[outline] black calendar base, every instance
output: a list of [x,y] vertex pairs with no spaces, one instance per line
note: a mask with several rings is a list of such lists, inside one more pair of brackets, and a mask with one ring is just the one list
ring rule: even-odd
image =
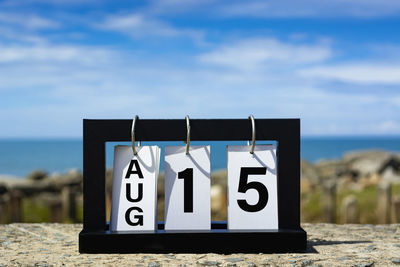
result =
[[222,222],[213,222],[211,231],[204,232],[168,233],[163,230],[163,224],[159,223],[159,230],[155,233],[146,233],[142,234],[134,233],[121,233],[111,232],[107,230],[100,232],[86,232],[82,231],[79,235],[79,252],[82,253],[220,253],[224,254],[237,253],[262,253],[285,252],[305,252],[307,243],[307,233],[302,229],[287,229],[271,230],[264,232],[231,232],[226,230],[226,223]]

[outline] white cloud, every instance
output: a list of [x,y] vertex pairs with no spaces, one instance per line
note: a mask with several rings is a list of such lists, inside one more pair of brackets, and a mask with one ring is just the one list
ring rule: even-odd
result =
[[27,46],[22,45],[16,46],[17,45],[10,46],[0,45],[0,63],[6,64],[21,62],[31,64],[39,61],[48,62],[78,62],[84,64],[96,64],[108,62],[117,55],[106,49],[81,46],[70,46],[66,45],[54,46],[47,45]]
[[137,13],[133,13],[129,14],[117,15],[112,15],[108,16],[100,23],[95,25],[100,29],[109,30],[123,33],[133,38],[150,37],[148,36],[165,37],[169,38],[172,37],[187,37],[199,42],[201,42],[203,38],[203,34],[201,31],[189,29],[182,29],[174,27],[166,23],[156,19],[152,17]]
[[54,29],[59,27],[60,25],[59,23],[53,20],[40,16],[33,14],[10,13],[0,12],[0,22],[4,24],[15,25],[23,28],[30,29]]
[[289,66],[319,62],[329,59],[332,55],[332,50],[325,44],[312,44],[302,45],[286,43],[271,38],[269,39],[253,39],[237,42],[231,45],[225,45],[214,50],[214,51],[203,54],[199,58],[200,62],[234,68],[241,69],[254,69],[262,67],[267,67],[276,68],[276,64],[281,64]]
[[14,43],[21,43],[42,44],[47,43],[47,36],[40,34],[40,30],[53,30],[57,29],[62,25],[58,22],[32,13],[27,14],[11,12],[0,12],[0,44],[3,42],[10,41]]
[[36,34],[28,33],[24,31],[17,31],[11,27],[6,27],[0,26],[0,42],[3,38],[3,40],[8,40],[26,43],[26,42],[31,43],[44,43],[48,40],[42,36]]
[[332,80],[350,83],[369,84],[400,84],[400,65],[390,65],[379,63],[375,64],[371,64],[371,62],[364,62],[366,63],[346,64],[331,66],[320,66],[302,70],[298,73],[305,77],[317,80]]

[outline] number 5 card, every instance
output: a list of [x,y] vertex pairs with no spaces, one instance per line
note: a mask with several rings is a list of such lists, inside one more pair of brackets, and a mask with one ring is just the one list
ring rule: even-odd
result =
[[190,146],[189,154],[186,154],[186,146],[167,146],[165,149],[165,231],[193,230],[210,230],[211,226],[210,193],[210,146]]
[[277,168],[276,149],[274,145],[256,145],[254,151],[251,155],[249,146],[227,146],[227,155],[228,205],[228,230],[261,230],[278,229],[278,212],[277,189]]

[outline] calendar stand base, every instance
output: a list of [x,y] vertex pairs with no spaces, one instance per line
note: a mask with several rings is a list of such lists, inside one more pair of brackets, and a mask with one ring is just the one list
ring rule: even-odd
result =
[[155,233],[143,233],[145,234],[131,233],[111,232],[107,230],[96,232],[86,232],[82,231],[79,235],[79,252],[82,253],[220,253],[224,254],[237,253],[262,253],[285,252],[305,252],[307,244],[307,233],[302,229],[287,229],[271,230],[264,232],[231,232],[226,229],[226,222],[212,222],[212,231],[202,232],[168,233],[163,230],[165,224],[159,223],[159,230]]

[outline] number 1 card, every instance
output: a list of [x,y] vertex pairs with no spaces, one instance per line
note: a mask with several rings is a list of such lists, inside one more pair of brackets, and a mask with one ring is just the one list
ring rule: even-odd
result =
[[165,149],[165,231],[172,231],[205,230],[210,230],[211,226],[210,193],[210,146],[190,146],[189,154],[186,154],[186,146],[167,146]]
[[228,229],[241,231],[252,230],[263,230],[278,229],[278,211],[277,188],[277,168],[276,149],[274,145],[256,145],[253,154],[250,153],[250,146],[227,146],[227,152],[228,200]]

